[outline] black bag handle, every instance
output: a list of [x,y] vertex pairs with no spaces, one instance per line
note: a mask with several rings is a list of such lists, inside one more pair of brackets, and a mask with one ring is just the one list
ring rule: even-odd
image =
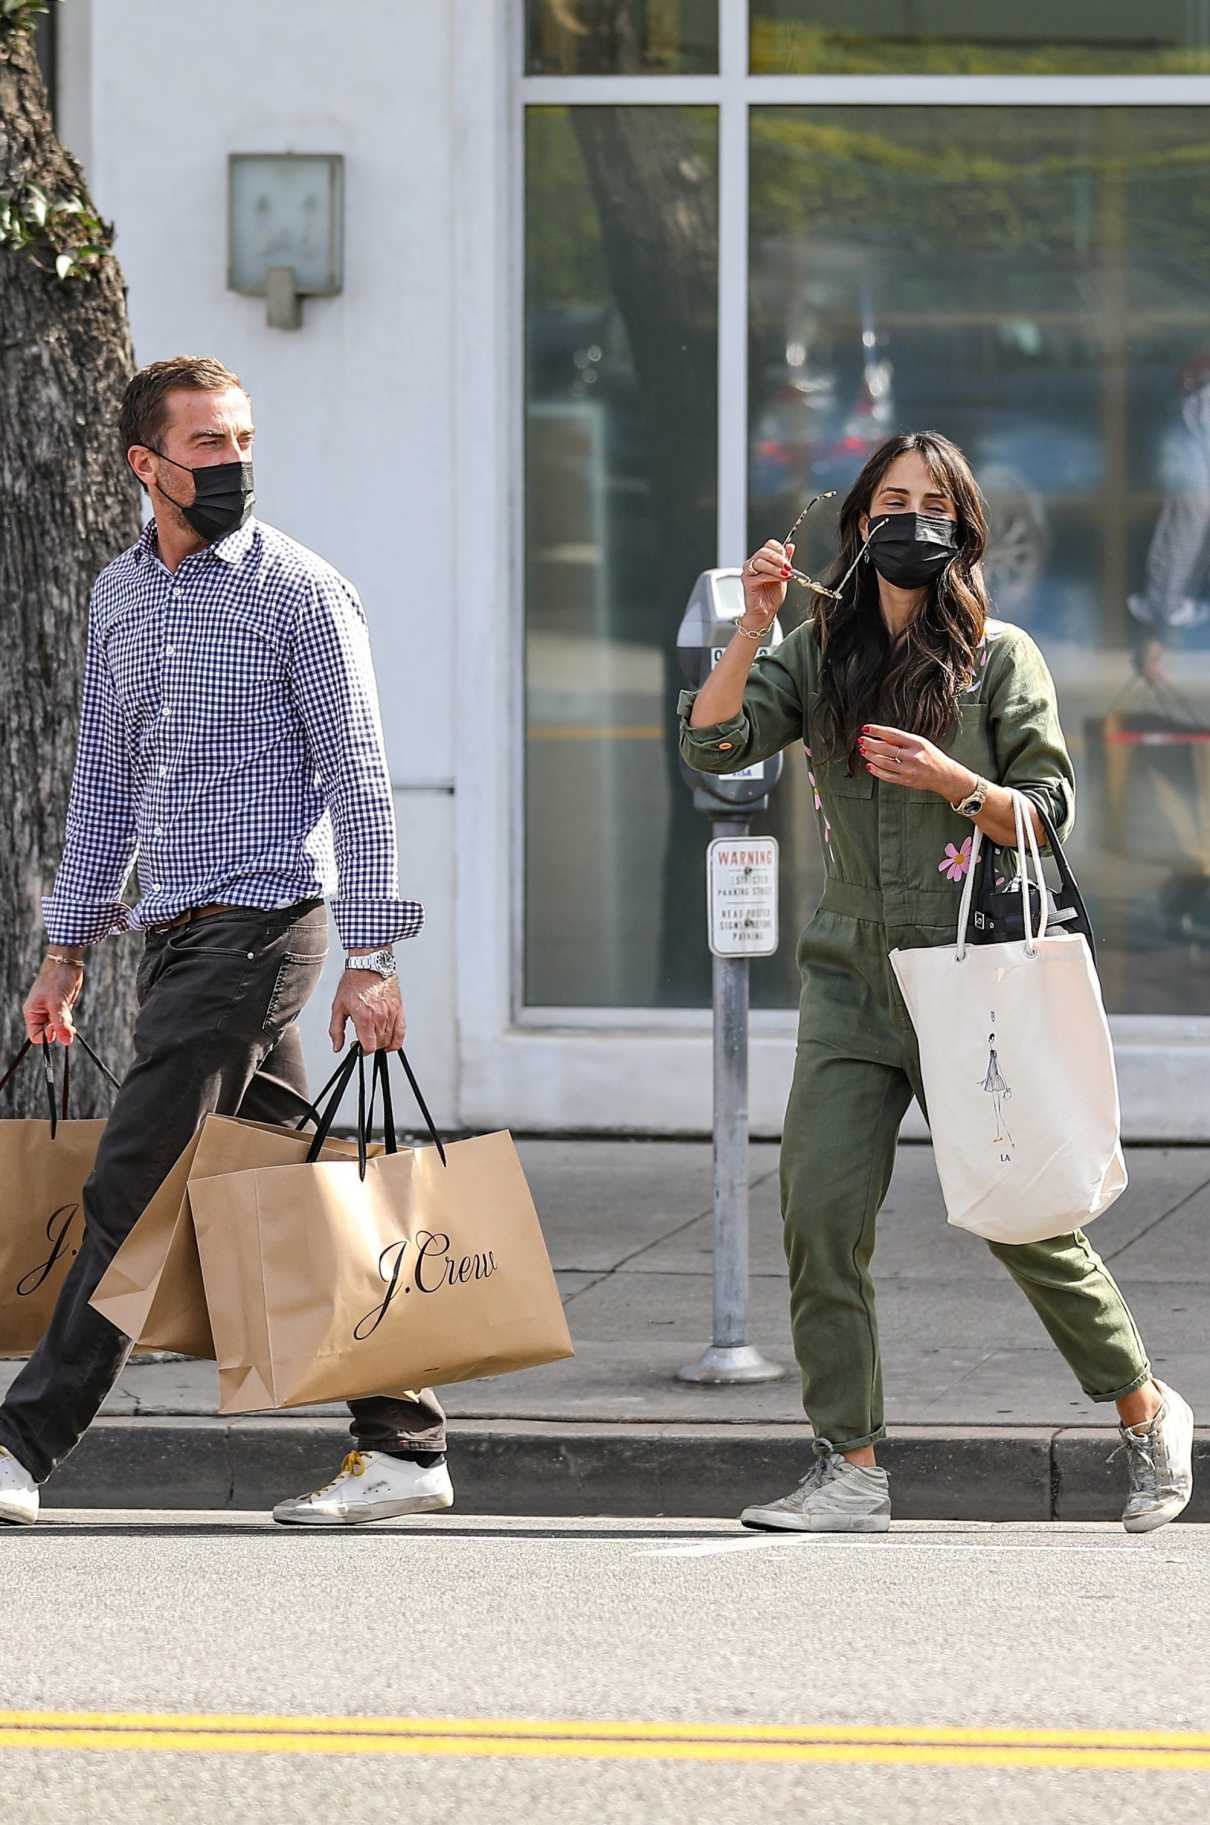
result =
[[[1026,793],[1029,803],[1037,811],[1045,832],[1049,851],[1054,861],[1061,883],[1060,894],[1055,897],[1063,908],[1074,908],[1077,915],[1075,926],[1086,937],[1095,969],[1096,965],[1096,947],[1092,924],[1085,901],[1049,813],[1036,796]],[[985,836],[981,847],[980,874],[976,884],[975,905],[980,906],[987,896],[989,879],[994,880],[994,857],[1001,849],[1017,854],[1016,843],[998,845]],[[1031,883],[1027,881],[1025,891],[1029,891]]]
[[318,1124],[321,1119],[320,1103],[346,1071],[345,1084],[352,1071],[348,1069],[350,1056],[346,1055],[340,1062],[331,1076],[313,1099],[295,1125],[296,1131],[301,1129],[309,1119]]
[[[70,1046],[63,1047],[63,1079],[60,1103],[56,1095],[51,1042],[40,1042],[37,1047],[41,1055],[42,1070],[47,1093],[51,1139],[56,1138],[59,1119],[69,1120],[70,1074]],[[120,1081],[96,1053],[80,1031],[75,1029],[75,1042],[80,1044],[86,1054],[115,1089],[121,1089]],[[5,1090],[35,1043],[27,1038],[0,1079],[0,1094]]]
[[[383,1091],[383,1127],[384,1149],[389,1154],[399,1152],[389,1077],[389,1053],[379,1048],[373,1053],[371,1090],[368,1111],[365,1093],[365,1056],[359,1042],[354,1042],[342,1063],[316,1099],[316,1105],[330,1089],[332,1095],[323,1110],[309,1110],[296,1126],[301,1127],[313,1112],[317,1114],[318,1125],[307,1156],[307,1163],[316,1163],[355,1070],[358,1075],[357,1151],[359,1178],[364,1180],[374,1125],[374,1108],[380,1083]],[[397,1054],[402,1064],[431,1140],[444,1166],[448,1164],[445,1147],[406,1055],[401,1048]]]
[[364,1058],[359,1044],[355,1042],[328,1083],[316,1098],[316,1105],[330,1088],[331,1095],[327,1104],[322,1110],[310,1110],[299,1120],[298,1129],[314,1112],[317,1120],[317,1126],[306,1159],[306,1163],[317,1163],[321,1152],[355,1069],[359,1075],[359,1107],[357,1129],[359,1178],[364,1179],[366,1162]]
[[[409,1085],[426,1127],[429,1137],[437,1152],[443,1166],[448,1165],[446,1149],[408,1059],[403,1049],[399,1048],[394,1055],[398,1057],[408,1080]],[[374,1070],[375,1088],[381,1079],[384,1104],[384,1134],[387,1153],[397,1151],[389,1077],[389,1059],[392,1054],[380,1049],[374,1055]],[[371,1120],[374,1097],[372,1092],[371,1101]]]
[[1055,863],[1066,899],[1075,906],[1090,935],[1091,922],[1082,894],[1049,814],[1045,808],[1038,800],[1031,797],[1030,802],[1037,811],[1047,836],[1047,846]]

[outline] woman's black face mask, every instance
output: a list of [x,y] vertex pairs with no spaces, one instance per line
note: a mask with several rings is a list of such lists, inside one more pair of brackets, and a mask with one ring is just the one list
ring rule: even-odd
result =
[[944,517],[906,512],[883,515],[876,524],[868,548],[868,554],[879,574],[888,582],[903,588],[921,587],[933,581],[953,558],[958,548],[956,522]]

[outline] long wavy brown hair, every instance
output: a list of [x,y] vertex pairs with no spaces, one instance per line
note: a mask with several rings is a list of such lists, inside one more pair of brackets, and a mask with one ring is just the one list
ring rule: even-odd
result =
[[843,504],[840,517],[840,554],[824,580],[837,588],[865,542],[859,527],[887,470],[901,456],[915,451],[924,459],[936,484],[952,499],[957,513],[957,551],[932,583],[916,617],[894,642],[880,611],[877,573],[868,558],[859,563],[841,601],[819,596],[812,616],[822,655],[820,706],[824,752],[848,757],[851,774],[859,761],[857,742],[863,723],[879,722],[943,744],[957,724],[960,694],[972,683],[990,607],[980,565],[989,537],[984,502],[966,456],[952,441],[933,431],[898,434],[880,447],[864,466]]

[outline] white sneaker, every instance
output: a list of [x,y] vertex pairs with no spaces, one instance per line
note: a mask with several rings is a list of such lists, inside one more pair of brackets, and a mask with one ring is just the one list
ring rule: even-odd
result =
[[273,1511],[274,1521],[289,1524],[346,1526],[410,1514],[427,1513],[451,1508],[455,1497],[446,1463],[428,1467],[380,1452],[352,1451],[344,1458],[338,1477],[315,1492],[278,1504]]
[[835,1532],[884,1533],[889,1530],[891,1514],[888,1475],[882,1468],[851,1465],[826,1439],[816,1438],[812,1444],[814,1462],[794,1493],[770,1503],[746,1508],[739,1519],[746,1526],[757,1529],[831,1533]]
[[37,1520],[39,1509],[39,1492],[37,1483],[14,1456],[6,1448],[0,1447],[0,1525],[33,1525]]
[[1175,1519],[1188,1506],[1193,1490],[1192,1452],[1194,1429],[1194,1414],[1180,1395],[1157,1379],[1156,1384],[1165,1402],[1157,1415],[1145,1426],[1119,1429],[1129,1459],[1130,1491],[1122,1518],[1125,1529],[1131,1532],[1153,1531]]

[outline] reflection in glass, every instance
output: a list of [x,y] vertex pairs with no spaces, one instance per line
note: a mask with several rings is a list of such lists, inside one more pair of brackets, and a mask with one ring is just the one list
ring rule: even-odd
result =
[[718,0],[526,0],[526,74],[537,75],[709,74],[718,72]]
[[[1210,1012],[1210,187],[1210,128],[1201,109],[858,108],[754,109],[751,147],[750,550],[788,524],[810,493],[849,486],[865,459],[892,430],[938,428],[968,451],[990,504],[993,540],[986,571],[999,614],[1033,632],[1052,666],[1082,792],[1072,856],[1098,928],[1105,999],[1116,1012]],[[834,554],[835,502],[810,513],[801,529],[795,564],[819,576]],[[786,871],[811,882],[817,865],[807,816],[782,831]],[[789,620],[810,612],[809,595],[798,590],[786,604]],[[806,898],[786,916],[789,930],[812,902]]]
[[530,1006],[707,1005],[711,966],[705,932],[704,852],[708,829],[677,772],[673,713],[678,680],[675,637],[695,576],[714,562],[717,537],[717,115],[713,108],[531,108],[526,129],[526,808],[525,1001]]
[[1057,74],[1205,73],[1210,70],[1210,13],[1204,4],[1180,0],[1024,0],[838,0],[751,0],[751,70],[757,74],[818,73]]

